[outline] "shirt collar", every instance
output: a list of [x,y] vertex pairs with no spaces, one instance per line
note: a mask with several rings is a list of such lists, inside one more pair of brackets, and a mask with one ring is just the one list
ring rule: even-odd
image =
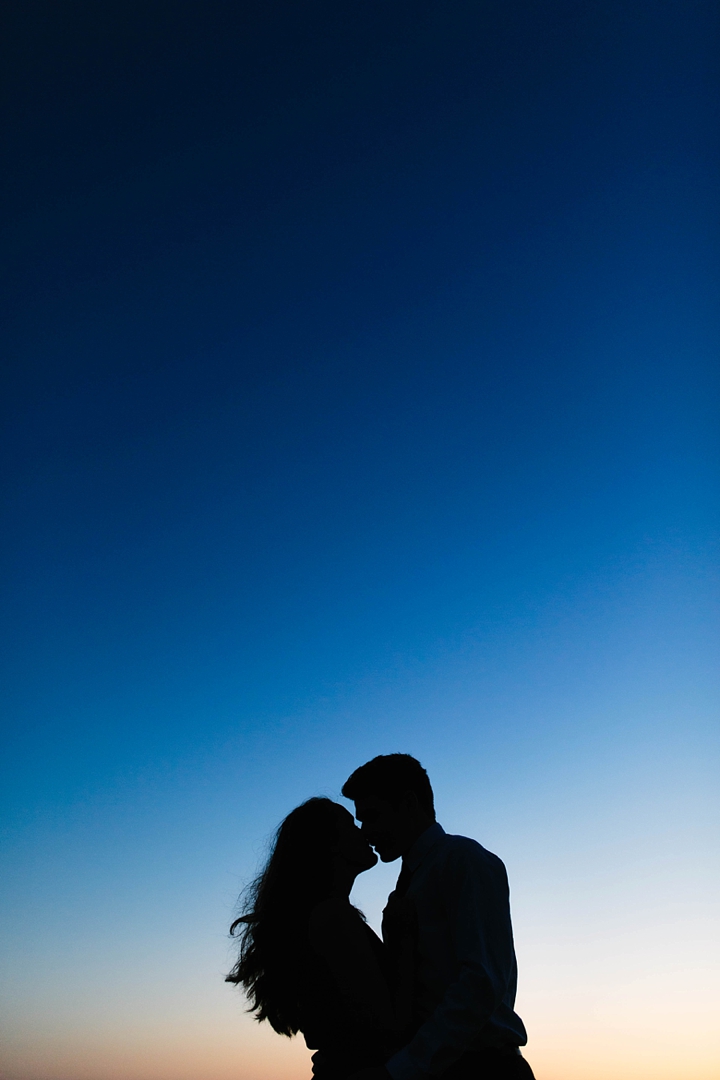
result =
[[430,825],[416,840],[402,859],[403,868],[407,868],[410,872],[414,872],[427,854],[445,835],[445,831],[437,821]]

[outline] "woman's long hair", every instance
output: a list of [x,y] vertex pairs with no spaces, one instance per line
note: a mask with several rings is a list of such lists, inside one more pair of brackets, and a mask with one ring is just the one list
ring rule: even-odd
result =
[[280,825],[269,857],[264,869],[244,894],[244,914],[231,925],[231,936],[239,928],[240,956],[225,981],[242,984],[250,1002],[250,1010],[258,1021],[268,1020],[276,1032],[292,1037],[299,1029],[301,1020],[301,997],[299,980],[308,946],[307,935],[309,914],[313,907],[331,894],[334,868],[333,848],[342,807],[328,798],[310,799],[293,810]]

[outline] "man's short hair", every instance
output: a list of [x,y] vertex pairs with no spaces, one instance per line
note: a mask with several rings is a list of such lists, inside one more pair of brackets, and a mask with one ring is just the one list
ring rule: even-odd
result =
[[408,792],[414,792],[421,809],[435,819],[434,797],[428,774],[417,759],[408,754],[396,753],[376,757],[353,772],[342,788],[342,795],[355,802],[365,796],[375,796],[397,806]]

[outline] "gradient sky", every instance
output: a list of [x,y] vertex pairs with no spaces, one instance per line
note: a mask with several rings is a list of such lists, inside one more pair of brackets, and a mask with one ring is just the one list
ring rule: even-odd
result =
[[[280,818],[306,796],[338,793],[350,770],[378,752],[411,751],[429,768],[442,823],[497,850],[509,868],[520,971],[519,1004],[537,1080],[716,1080],[720,1076],[718,914],[718,227],[718,11],[710,0],[549,0],[153,2],[13,0],[4,45],[3,441],[4,691],[2,946],[5,1080],[307,1080],[307,1051],[246,1018],[240,995],[221,981],[232,961],[225,930]],[[375,924],[398,866],[369,873],[354,895]]]

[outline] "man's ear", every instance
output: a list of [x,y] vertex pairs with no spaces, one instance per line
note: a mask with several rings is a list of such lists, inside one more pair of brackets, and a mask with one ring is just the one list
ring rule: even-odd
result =
[[407,790],[402,796],[401,805],[407,808],[412,816],[416,816],[420,809],[419,801],[415,792],[411,790]]

